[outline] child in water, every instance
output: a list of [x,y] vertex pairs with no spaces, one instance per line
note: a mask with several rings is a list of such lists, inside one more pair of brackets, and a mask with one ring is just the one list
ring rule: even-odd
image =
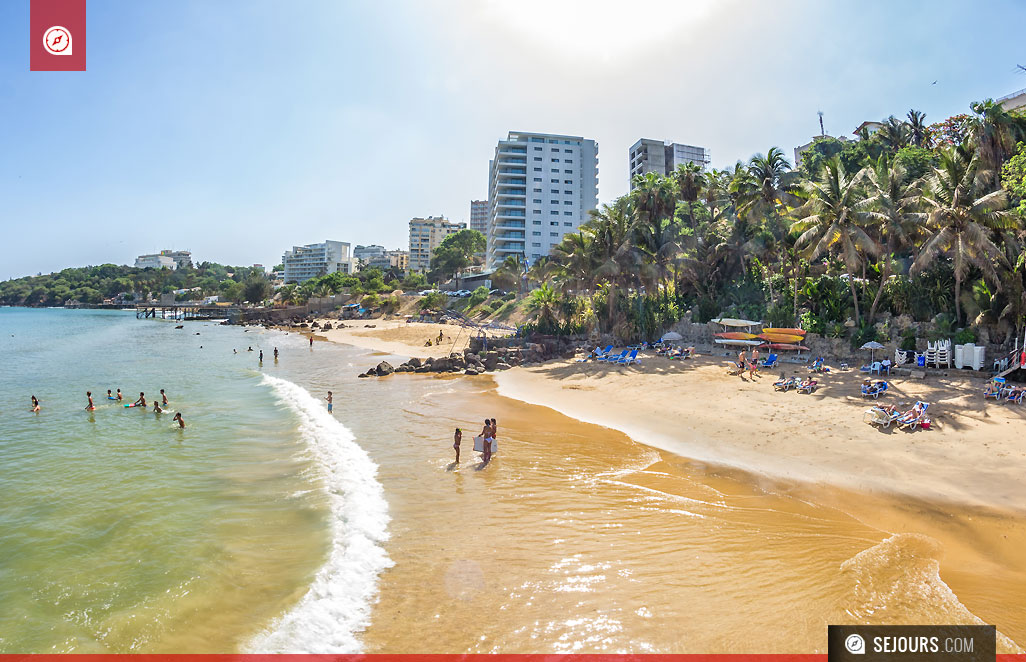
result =
[[88,405],[84,408],[88,411],[95,411],[95,406],[91,395],[91,391],[87,391]]
[[138,400],[133,404],[145,408],[147,403],[143,392],[140,392],[140,396]]
[[186,426],[183,418],[181,412],[176,412],[175,416],[173,417],[173,421],[177,421],[181,429],[184,429]]
[[116,400],[118,401],[122,401],[122,395],[121,390],[119,387],[116,391]]
[[333,395],[331,391],[328,390],[326,399],[327,403],[327,409],[329,413],[332,413],[333,407]]
[[36,396],[32,395],[31,397],[32,407],[31,412],[40,412],[40,404]]
[[167,406],[168,404],[168,400],[166,395],[164,389],[160,389],[160,392],[163,406]]

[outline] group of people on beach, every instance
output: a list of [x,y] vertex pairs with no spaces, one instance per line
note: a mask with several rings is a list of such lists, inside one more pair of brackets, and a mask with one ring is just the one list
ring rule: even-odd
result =
[[[153,404],[152,411],[157,414],[162,414],[168,403],[168,399],[164,389],[160,389],[160,399],[153,399]],[[140,392],[138,399],[125,407],[139,407],[145,410],[148,406],[144,392]],[[118,388],[114,394],[111,389],[107,389],[107,400],[111,401],[120,402],[124,399],[120,388]],[[91,391],[86,391],[87,403],[85,410],[91,412],[96,410],[96,408]],[[31,412],[36,413],[40,412],[41,406],[39,399],[33,394],[31,397]],[[185,423],[181,413],[176,411],[173,421],[177,422],[180,428],[185,428]]]
[[[488,463],[492,456],[494,445],[497,439],[497,426],[496,419],[492,418],[484,420],[484,426],[479,436],[482,438],[483,444],[482,458],[484,463]],[[454,435],[454,441],[453,448],[455,452],[455,462],[459,464],[462,436],[462,428],[456,427]]]
[[747,370],[749,374],[749,378],[752,379],[759,373],[759,352],[757,348],[752,348],[750,361],[748,358],[747,352],[743,349],[739,351],[737,362],[737,375],[742,375]]

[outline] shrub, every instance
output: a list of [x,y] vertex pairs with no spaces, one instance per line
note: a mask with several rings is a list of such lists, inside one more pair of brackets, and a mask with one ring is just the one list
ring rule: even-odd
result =
[[475,289],[469,298],[468,302],[470,307],[476,306],[484,302],[489,297],[489,289],[484,286],[480,286]]
[[903,333],[900,348],[906,351],[916,351],[916,333],[911,327]]
[[505,302],[515,301],[517,295],[513,292],[509,292],[502,296],[501,300]]
[[962,344],[975,343],[977,336],[976,331],[970,328],[966,328],[954,333],[953,344]]
[[489,315],[494,312],[492,306],[487,304],[483,304],[478,308],[478,312],[485,315]]
[[361,301],[361,306],[365,308],[370,309],[378,307],[380,303],[380,299],[377,294],[367,294]]
[[446,308],[448,304],[448,296],[442,292],[434,292],[423,297],[420,302],[420,307],[423,309],[436,309],[441,310]]

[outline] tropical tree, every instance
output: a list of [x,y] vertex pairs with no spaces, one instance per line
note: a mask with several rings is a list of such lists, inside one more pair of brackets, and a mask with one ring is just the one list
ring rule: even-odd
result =
[[925,122],[925,114],[917,110],[913,109],[907,113],[909,136],[910,143],[918,147],[930,147],[930,132],[928,126]]
[[970,107],[975,115],[970,122],[971,133],[979,153],[981,170],[988,171],[988,176],[994,176],[1000,170],[1001,164],[1013,154],[1017,141],[1026,139],[1026,116],[1008,112],[999,104],[990,99],[984,101],[972,103]]
[[928,214],[926,225],[929,235],[912,267],[913,274],[921,272],[943,254],[951,259],[954,272],[955,323],[961,323],[961,285],[970,266],[976,266],[992,284],[999,285],[994,262],[1000,258],[1000,253],[992,238],[992,231],[1016,227],[1014,217],[1006,211],[1007,195],[1001,188],[987,193],[979,170],[980,157],[975,154],[967,155],[964,150],[953,148],[940,153],[940,164],[928,182],[925,190],[918,200]]
[[925,215],[914,211],[917,193],[904,167],[881,156],[876,165],[863,171],[869,195],[857,205],[867,221],[873,224],[875,233],[883,247],[880,271],[880,282],[867,318],[870,324],[874,321],[881,296],[892,273],[893,263],[896,251],[911,245],[925,219]]
[[854,306],[856,326],[861,322],[858,295],[855,286],[855,275],[866,256],[877,256],[880,251],[878,244],[864,229],[869,222],[868,215],[859,208],[864,198],[861,173],[850,177],[844,170],[839,159],[835,158],[825,163],[823,175],[819,181],[806,183],[805,187],[809,197],[808,201],[794,212],[799,218],[792,227],[792,232],[799,234],[795,245],[800,249],[804,249],[810,261],[830,252],[837,253],[845,267]]
[[892,115],[885,120],[883,126],[877,133],[880,139],[890,152],[895,152],[908,144],[910,139],[910,130],[909,125]]

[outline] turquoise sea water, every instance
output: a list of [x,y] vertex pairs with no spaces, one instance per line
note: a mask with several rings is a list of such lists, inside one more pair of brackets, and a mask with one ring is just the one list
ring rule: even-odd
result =
[[[377,571],[388,562],[376,543],[385,536],[386,510],[372,464],[343,425],[324,413],[323,404],[287,379],[262,374],[275,371],[272,348],[299,350],[301,337],[193,322],[180,329],[163,320],[137,320],[132,312],[0,309],[0,431],[0,652],[66,652],[235,651],[249,644],[263,650],[297,648],[304,634],[289,618],[290,610],[307,609],[306,624],[315,624],[317,610],[333,627],[317,634],[322,650],[355,650],[352,634],[366,614]],[[150,405],[162,387],[170,398],[167,413],[125,407],[106,399],[106,389],[120,389],[129,403],[143,390]],[[326,588],[345,577],[350,599],[328,611],[307,595],[312,587]],[[356,496],[368,516],[363,522],[345,517]],[[92,391],[97,410],[85,411],[87,390]],[[188,425],[183,431],[171,418],[181,411]],[[39,413],[29,411],[32,394],[42,402]],[[258,350],[264,350],[264,366],[258,365]],[[351,564],[354,552],[360,555],[360,566]]]

